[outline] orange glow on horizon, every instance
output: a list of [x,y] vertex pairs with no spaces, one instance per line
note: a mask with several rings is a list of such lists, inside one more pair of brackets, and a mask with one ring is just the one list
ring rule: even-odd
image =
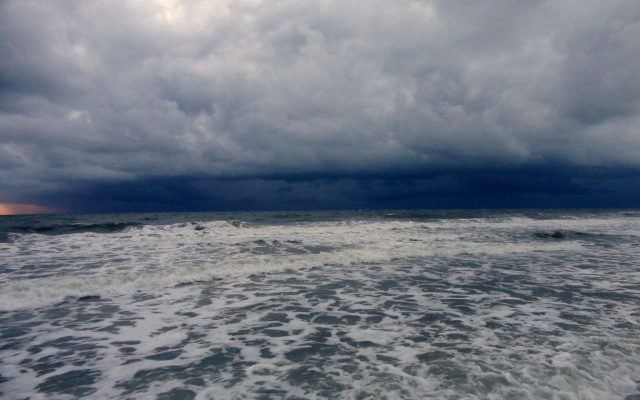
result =
[[61,210],[49,207],[41,206],[33,204],[7,203],[0,203],[0,215],[6,215],[29,214],[46,214],[57,213],[61,211]]

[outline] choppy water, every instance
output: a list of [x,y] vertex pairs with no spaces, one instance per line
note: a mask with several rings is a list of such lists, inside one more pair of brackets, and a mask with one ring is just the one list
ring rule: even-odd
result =
[[640,399],[640,211],[383,211],[357,212],[198,214],[132,214],[126,215],[1,217],[0,225],[0,397],[8,399],[309,399]]

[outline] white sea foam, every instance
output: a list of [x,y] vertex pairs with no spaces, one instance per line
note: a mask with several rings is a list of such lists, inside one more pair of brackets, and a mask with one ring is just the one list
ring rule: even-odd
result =
[[[620,315],[634,312],[633,305],[618,303],[615,312],[594,314],[589,303],[561,304],[550,299],[527,303],[495,303],[514,298],[502,292],[468,293],[463,300],[474,305],[475,313],[464,313],[449,302],[457,297],[454,291],[421,291],[407,281],[395,289],[379,291],[376,277],[403,278],[391,264],[375,272],[331,266],[324,270],[276,274],[271,277],[222,281],[211,287],[206,285],[166,289],[147,299],[133,302],[117,297],[106,303],[118,306],[116,312],[86,322],[79,327],[62,329],[47,325],[36,327],[31,345],[43,349],[34,356],[27,349],[10,351],[0,372],[11,380],[6,386],[13,393],[36,398],[41,395],[33,389],[51,378],[78,368],[70,364],[40,376],[19,372],[21,360],[53,356],[65,362],[64,350],[51,347],[55,340],[72,337],[76,342],[96,345],[97,357],[82,367],[100,371],[100,380],[90,399],[115,398],[147,399],[185,385],[195,392],[198,399],[239,399],[256,397],[256,387],[277,390],[281,397],[327,398],[297,381],[295,375],[300,368],[310,374],[319,374],[320,391],[325,378],[343,390],[332,398],[353,398],[367,395],[379,398],[503,399],[507,398],[594,399],[621,399],[637,390],[633,379],[640,371],[637,340],[624,336],[614,328]],[[230,351],[221,372],[200,371],[201,376],[207,379],[204,387],[186,383],[185,379],[162,368],[194,369],[212,351]],[[337,285],[331,302],[294,292],[303,287],[313,290],[325,282],[360,282],[361,286]],[[568,330],[558,331],[558,324],[567,321],[563,313],[596,317],[586,332]],[[315,344],[331,349],[340,348],[344,355],[329,352],[320,359],[317,353],[293,355],[297,351]],[[135,317],[135,326],[122,326],[115,331],[103,330],[124,316]],[[269,313],[280,313],[274,328],[287,334],[282,336],[268,334],[264,327],[270,323]],[[361,315],[362,319],[355,323],[321,321],[318,316],[341,318],[350,315]],[[416,319],[426,314],[444,318],[430,324],[415,324]],[[77,303],[85,313],[96,313],[103,304]],[[149,358],[172,349],[181,353],[167,360]],[[241,380],[233,380],[234,361],[245,370]],[[323,329],[334,331],[320,341],[310,338]],[[69,316],[54,322],[58,325],[73,323],[75,317]],[[387,304],[389,300],[403,298],[408,306]],[[509,325],[500,330],[486,326],[490,322]],[[365,321],[366,315],[381,315],[381,321]],[[150,370],[161,376],[144,382]],[[265,359],[260,350],[266,348],[273,355]],[[426,333],[427,342],[411,340]],[[408,276],[421,277],[419,267]],[[482,279],[484,272],[476,270],[475,279]],[[295,281],[284,283],[288,277],[296,277]],[[300,315],[316,315],[307,320]],[[209,301],[195,307],[203,298]],[[131,347],[132,353],[121,351]]]
[[[492,399],[621,400],[638,394],[640,370],[639,310],[640,246],[634,232],[640,221],[637,217],[539,220],[519,218],[427,221],[347,221],[265,225],[233,224],[223,221],[134,227],[110,234],[82,233],[53,236],[20,234],[13,243],[2,243],[4,284],[0,288],[0,305],[11,312],[0,313],[0,333],[7,345],[0,350],[0,390],[6,399],[154,399],[171,393],[203,399],[298,398]],[[598,235],[538,236],[534,233],[559,231],[593,233]],[[65,374],[81,371],[86,377],[73,385],[64,383]],[[101,295],[52,306],[67,296]]]
[[155,289],[219,277],[323,266],[329,264],[351,265],[417,257],[446,256],[461,254],[502,254],[547,251],[577,250],[580,246],[578,242],[538,243],[533,241],[505,242],[489,240],[483,229],[488,225],[484,222],[470,229],[462,229],[456,223],[420,223],[408,221],[348,221],[290,225],[259,225],[239,228],[225,221],[200,223],[204,230],[196,230],[192,224],[150,225],[110,234],[82,233],[54,236],[33,234],[23,235],[11,243],[2,244],[5,272],[0,290],[0,311],[37,306],[59,301],[68,296],[101,295],[115,295]]

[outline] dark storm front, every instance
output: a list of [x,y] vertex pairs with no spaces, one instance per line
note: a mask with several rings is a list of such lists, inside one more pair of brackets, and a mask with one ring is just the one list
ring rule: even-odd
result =
[[636,211],[370,211],[358,212],[193,214],[153,214],[3,217],[1,223],[0,296],[0,390],[3,398],[182,399],[423,398],[454,399],[637,399],[640,373],[640,213]]

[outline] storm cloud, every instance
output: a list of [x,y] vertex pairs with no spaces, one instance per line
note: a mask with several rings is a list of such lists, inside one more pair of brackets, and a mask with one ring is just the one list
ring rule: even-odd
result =
[[451,0],[346,1],[250,0],[60,1],[0,0],[0,202],[33,203],[82,211],[137,210],[382,207],[559,206],[636,206],[640,172],[640,3],[635,1]]

